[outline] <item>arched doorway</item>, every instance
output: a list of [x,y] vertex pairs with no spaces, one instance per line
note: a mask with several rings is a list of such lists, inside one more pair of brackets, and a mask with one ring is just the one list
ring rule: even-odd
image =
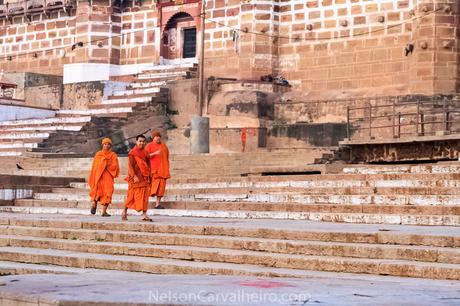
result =
[[171,17],[165,26],[162,34],[160,55],[165,59],[169,59],[192,58],[196,58],[196,24],[192,16],[184,12],[179,12]]

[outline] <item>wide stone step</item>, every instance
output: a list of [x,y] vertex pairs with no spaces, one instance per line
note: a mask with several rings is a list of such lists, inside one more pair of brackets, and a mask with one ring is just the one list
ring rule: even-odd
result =
[[50,250],[27,248],[4,247],[0,249],[0,259],[16,262],[39,264],[48,264],[60,266],[89,269],[95,268],[100,269],[163,274],[231,275],[243,275],[265,277],[285,277],[310,278],[312,274],[304,270],[284,269],[251,265],[234,264],[211,262],[196,262],[180,260],[160,258],[152,258],[137,256],[108,255],[104,254],[65,251],[59,250]]
[[[82,230],[54,228],[20,227],[16,226],[0,227],[0,234],[9,236],[0,236],[0,242],[9,237],[27,236],[19,239],[27,239],[31,237],[47,238],[46,242],[51,242],[51,238],[56,239],[105,242],[118,243],[132,243],[156,245],[160,247],[169,246],[181,246],[230,249],[289,254],[320,256],[387,259],[391,259],[415,261],[460,264],[460,250],[455,248],[376,244],[353,243],[351,242],[343,243],[324,241],[309,241],[289,240],[243,237],[228,237],[216,235],[204,235],[157,233],[140,233],[124,231]],[[57,248],[50,245],[49,248]]]
[[288,220],[254,220],[235,219],[166,217],[156,216],[153,222],[144,222],[133,220],[126,222],[121,221],[117,218],[106,218],[98,216],[76,216],[10,214],[0,214],[0,224],[6,226],[84,230],[93,230],[97,232],[106,231],[120,231],[140,233],[178,234],[193,235],[214,235],[230,237],[267,238],[285,240],[296,240],[334,242],[348,242],[369,244],[414,245],[455,248],[460,247],[460,233],[457,227],[426,226],[389,225],[367,224],[323,223],[319,222]]
[[[274,212],[268,211],[249,211],[237,210],[233,211],[197,210],[166,209],[162,210],[152,210],[147,211],[149,215],[180,217],[219,218],[242,219],[271,219],[275,220],[279,219],[288,220],[305,220],[323,222],[356,223],[371,224],[390,224],[440,226],[460,226],[460,215],[425,215],[403,214],[384,214],[362,213],[312,212],[298,212],[278,211]],[[0,212],[9,213],[34,214],[86,215],[90,214],[89,209],[70,208],[62,207],[32,207],[4,206],[0,208]],[[113,215],[121,215],[122,209],[111,209],[110,213]]]
[[89,270],[75,268],[65,267],[52,265],[36,264],[29,264],[14,262],[4,261],[0,261],[0,275],[12,275],[35,274],[68,274],[85,273]]
[[[367,204],[382,205],[410,205],[455,206],[460,206],[460,195],[314,195],[285,192],[279,193],[228,193],[224,194],[214,193],[192,193],[185,194],[166,194],[163,201],[172,201],[176,202],[181,201],[190,202],[194,201],[233,202],[246,202],[285,203],[314,204],[348,204],[363,205]],[[69,189],[67,193],[35,193],[33,198],[42,200],[79,201],[89,201],[89,195],[82,193],[76,193]],[[125,195],[116,193],[112,197],[113,202],[120,202],[124,200]]]
[[[210,262],[248,265],[298,270],[308,270],[376,274],[441,279],[460,279],[460,266],[455,264],[415,262],[400,260],[378,259],[363,259],[328,256],[318,256],[287,254],[209,248],[170,246],[159,246],[129,243],[88,242],[59,239],[50,239],[27,237],[13,237],[12,236],[0,238],[0,240],[4,247],[0,247],[0,260],[17,261],[35,263],[32,258],[41,258],[45,264],[57,264],[81,268],[88,266],[75,265],[76,258],[69,259],[65,252],[75,252],[82,256],[77,260],[81,265],[81,259],[85,259],[84,253],[92,257],[96,254],[103,255],[109,259],[120,256],[128,256],[148,262],[151,257],[156,258],[189,261],[205,261],[207,267]],[[96,265],[89,268],[104,268],[104,266]],[[120,262],[116,262],[115,267],[120,268]]]
[[[330,187],[315,186],[307,187],[291,187],[289,182],[273,182],[265,184],[251,183],[243,184],[221,184],[217,183],[189,184],[172,183],[167,185],[167,190],[168,194],[190,194],[188,193],[198,194],[211,192],[224,194],[227,193],[245,193],[266,192],[270,193],[283,192],[287,192],[307,194],[311,194],[358,195],[370,195],[374,194],[387,195],[460,195],[460,189],[457,187],[405,187],[398,188],[390,187]],[[59,188],[53,189],[53,193],[66,193],[70,192],[79,193],[85,193],[89,192],[89,187],[87,183],[70,183],[71,190],[68,188]],[[127,183],[114,183],[115,193],[126,193],[128,187]],[[452,182],[451,180],[450,184],[458,184],[460,187],[460,181]]]
[[[266,212],[291,212],[314,213],[355,213],[378,214],[387,214],[434,215],[438,215],[442,216],[457,215],[460,213],[460,207],[456,206],[418,206],[406,205],[402,206],[386,205],[355,205],[343,204],[339,205],[329,204],[308,204],[286,203],[268,203],[234,202],[201,202],[197,201],[189,202],[167,202],[163,201],[162,204],[165,208],[175,210],[201,210],[224,211],[235,211]],[[73,201],[47,200],[25,199],[18,199],[14,202],[16,207],[45,207],[90,209],[91,205],[91,201]],[[124,209],[124,203],[122,202],[112,202],[110,209]],[[155,201],[151,198],[150,203],[152,208]]]
[[378,166],[363,166],[347,167],[343,169],[343,173],[354,174],[378,174],[407,173],[456,173],[460,172],[460,165],[450,163],[444,164],[417,165],[400,165]]

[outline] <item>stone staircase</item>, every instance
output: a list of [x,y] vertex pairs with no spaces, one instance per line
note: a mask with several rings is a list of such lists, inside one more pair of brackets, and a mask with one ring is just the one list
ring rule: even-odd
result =
[[[366,223],[420,225],[439,225],[458,226],[460,222],[459,166],[453,164],[416,166],[405,166],[413,172],[397,172],[401,167],[380,167],[345,168],[341,174],[258,176],[241,177],[236,175],[237,170],[244,171],[234,166],[233,171],[221,176],[225,171],[219,171],[212,168],[212,158],[208,162],[209,168],[206,172],[197,161],[195,168],[185,169],[191,162],[184,156],[180,156],[186,159],[181,161],[179,156],[173,162],[173,178],[168,186],[168,191],[164,199],[167,209],[154,212],[159,215],[172,216],[214,217],[264,219],[289,219],[353,223]],[[68,188],[56,188],[51,192],[34,194],[34,199],[17,199],[15,207],[2,207],[3,211],[36,213],[88,214],[89,201],[87,184],[72,182]],[[115,185],[116,192],[113,198],[112,213],[120,214],[128,184],[119,179]],[[87,176],[90,159],[82,159],[79,164],[82,170],[66,172],[66,164],[61,165],[60,172],[54,172],[58,176]],[[194,171],[202,171],[201,175],[193,175]],[[46,171],[40,175],[51,176]],[[221,169],[227,169],[220,163]],[[365,174],[360,172],[370,171]]]
[[393,226],[387,225],[383,227],[369,226],[365,228],[350,224],[341,225],[333,224],[326,226],[320,223],[302,221],[232,220],[192,218],[174,218],[156,217],[155,223],[122,222],[111,219],[67,216],[0,214],[0,260],[27,264],[30,272],[38,263],[40,268],[62,266],[73,268],[87,268],[171,274],[200,274],[241,275],[302,278],[309,277],[309,270],[333,272],[343,272],[458,280],[460,276],[459,235],[448,228]]
[[[262,176],[240,176],[248,166],[236,165],[232,168],[226,168],[224,160],[234,163],[245,154],[222,154],[218,156],[172,156],[174,178],[170,180],[165,201],[166,210],[152,210],[154,223],[139,222],[139,217],[131,214],[128,222],[120,221],[119,216],[127,186],[121,179],[117,180],[110,218],[89,216],[89,201],[87,184],[77,182],[66,188],[55,188],[50,192],[35,193],[32,199],[17,199],[14,206],[0,206],[0,260],[20,264],[20,270],[34,272],[38,264],[41,272],[47,269],[54,271],[56,266],[176,274],[209,274],[307,278],[311,270],[456,280],[460,280],[460,191],[460,166],[453,163],[381,166],[347,166],[338,174]],[[91,160],[87,158],[64,159],[43,159],[35,167],[44,175],[86,175]],[[251,163],[259,168],[265,162],[282,162],[272,154],[266,154]],[[301,163],[299,158],[283,156],[287,164]],[[205,175],[193,177],[199,171]],[[60,163],[60,169],[51,167]]]
[[[54,118],[32,119],[0,122],[0,156],[21,156],[27,151],[56,152],[67,152],[74,150],[84,150],[92,152],[93,148],[80,146],[74,147],[69,145],[81,142],[85,143],[94,138],[99,139],[101,131],[110,134],[118,134],[121,139],[125,138],[121,128],[133,122],[148,120],[144,124],[140,124],[140,129],[138,133],[145,131],[145,125],[151,124],[150,128],[163,127],[166,123],[165,115],[168,96],[167,90],[161,87],[170,81],[191,77],[196,69],[192,66],[158,66],[135,75],[119,77],[117,78],[126,82],[127,86],[122,90],[116,90],[99,104],[91,105],[86,110],[59,110]],[[126,149],[124,144],[117,148],[122,151]],[[157,126],[151,122],[156,121]],[[135,130],[130,132],[135,134]]]

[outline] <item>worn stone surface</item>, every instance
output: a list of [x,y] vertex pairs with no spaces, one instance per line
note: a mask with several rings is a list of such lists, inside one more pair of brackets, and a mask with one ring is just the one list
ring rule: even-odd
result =
[[329,305],[372,304],[388,305],[414,303],[418,305],[455,305],[458,298],[455,282],[412,280],[403,278],[346,276],[341,274],[331,274],[311,273],[307,280],[283,278],[279,279],[267,278],[243,277],[161,275],[122,272],[83,272],[72,275],[14,275],[0,278],[4,285],[0,290],[1,301],[10,305],[14,303],[27,302],[31,305],[43,305],[59,303],[66,305],[81,303],[87,305],[97,304],[112,305],[121,303],[125,305],[261,305],[307,305],[311,303],[325,303]]

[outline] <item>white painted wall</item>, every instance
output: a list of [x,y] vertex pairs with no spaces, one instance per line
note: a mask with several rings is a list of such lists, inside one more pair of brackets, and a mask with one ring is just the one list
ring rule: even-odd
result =
[[65,84],[95,81],[108,81],[111,76],[127,75],[140,73],[146,70],[164,67],[171,67],[171,65],[178,66],[184,66],[191,67],[196,61],[196,59],[183,59],[173,62],[165,62],[164,65],[157,65],[146,63],[142,64],[122,65],[103,64],[93,63],[80,63],[64,65],[63,83]]
[[63,82],[64,84],[84,82],[95,81],[108,81],[111,76],[127,75],[132,74],[136,74],[148,69],[155,67],[153,64],[144,64],[122,65],[103,64],[93,63],[79,63],[75,64],[70,64],[64,65],[64,69]]

